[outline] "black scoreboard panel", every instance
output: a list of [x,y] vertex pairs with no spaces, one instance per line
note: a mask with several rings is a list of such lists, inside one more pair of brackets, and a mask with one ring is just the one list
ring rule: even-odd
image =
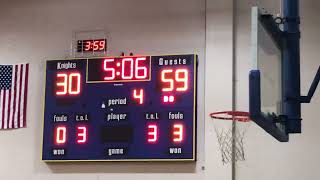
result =
[[46,64],[46,77],[42,157],[43,161],[54,162],[79,161],[196,161],[196,122],[197,56],[192,54],[185,55],[151,56],[107,57],[60,60],[49,60]]

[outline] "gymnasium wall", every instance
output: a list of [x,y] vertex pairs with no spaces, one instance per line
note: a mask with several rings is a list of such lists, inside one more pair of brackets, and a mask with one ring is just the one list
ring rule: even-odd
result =
[[[233,0],[92,0],[88,1],[82,0],[12,0],[0,3],[0,64],[9,64],[30,62],[30,73],[27,118],[27,128],[16,130],[0,131],[0,179],[24,179],[28,180],[59,179],[75,179],[79,180],[90,179],[102,180],[107,179],[186,179],[231,180],[231,165],[223,165],[213,124],[208,115],[212,111],[230,110],[232,106],[232,46],[236,45],[237,89],[236,105],[238,110],[248,111],[248,72],[250,68],[250,6],[253,2],[246,0],[238,0],[236,16],[233,20]],[[120,162],[48,164],[41,161],[41,139],[42,139],[44,68],[45,60],[70,57],[70,50],[73,32],[83,30],[105,29],[109,35],[109,55],[118,55],[122,52],[140,54],[152,54],[197,53],[199,57],[198,100],[198,112],[197,163],[154,163],[150,162],[128,163]],[[313,104],[303,106],[303,134],[292,136],[289,144],[279,143],[254,124],[250,125],[245,139],[246,161],[237,163],[236,168],[236,179],[255,180],[279,179],[284,180],[318,179],[320,175],[316,174],[319,148],[317,137],[319,98],[318,92],[313,99]],[[302,93],[305,94],[319,64],[319,37],[320,25],[317,19],[319,3],[311,0],[302,0],[302,54],[301,59]],[[273,11],[277,11],[277,1],[273,0],[265,5]],[[232,30],[234,20],[236,26],[235,45]]]

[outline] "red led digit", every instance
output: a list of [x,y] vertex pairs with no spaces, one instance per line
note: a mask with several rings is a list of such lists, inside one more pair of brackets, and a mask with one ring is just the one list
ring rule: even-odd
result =
[[81,88],[81,77],[80,73],[72,73],[68,75],[69,74],[63,73],[59,73],[57,74],[56,91],[56,95],[60,96],[69,94],[71,95],[75,95],[80,94]]
[[184,83],[183,84],[181,87],[177,87],[176,90],[177,91],[186,91],[188,88],[188,70],[186,69],[177,69],[175,73],[175,80],[180,83]]
[[91,41],[85,41],[85,47],[84,51],[89,51],[91,48]]
[[110,64],[114,62],[114,59],[105,59],[104,62],[104,68],[103,66],[105,73],[106,71],[107,76],[104,77],[104,80],[114,80],[115,78],[115,68],[110,68],[108,67],[108,63]]
[[88,136],[87,131],[87,127],[85,126],[78,126],[77,129],[77,133],[76,142],[79,144],[83,144],[87,142],[87,134]]
[[95,51],[99,50],[99,41],[94,41],[93,44],[93,50]]
[[56,95],[66,95],[67,93],[67,87],[68,75],[64,73],[59,73],[57,74],[57,78],[56,82],[57,81],[56,85],[57,87],[56,91]]
[[81,77],[80,73],[71,73],[69,76],[69,85],[68,90],[69,94],[74,95],[79,94],[80,92],[81,81]]
[[164,92],[168,92],[173,91],[174,87],[174,80],[168,77],[173,71],[172,69],[165,69],[161,71],[161,81],[166,84],[166,86],[162,88],[163,93]]
[[135,67],[135,78],[140,79],[145,79],[147,76],[147,68],[141,63],[142,65],[139,66],[139,61],[143,62],[147,59],[144,57],[140,58],[137,58],[135,64],[136,62]]
[[147,141],[150,143],[156,143],[158,140],[158,129],[157,125],[153,124],[149,124],[147,127]]
[[105,40],[101,40],[100,42],[99,40],[99,50],[105,50]]
[[[122,74],[121,72],[122,79],[133,79],[133,58],[124,58],[122,61]],[[130,68],[126,69],[127,65]]]
[[[188,70],[186,69],[178,69],[174,72],[173,71],[172,69],[165,69],[161,71],[161,81],[163,84],[162,91],[165,92],[170,92],[174,90],[174,89],[179,92],[188,90],[188,80],[189,82],[188,75]],[[173,76],[173,72],[174,73],[174,77],[171,76]]]
[[178,143],[183,141],[184,131],[184,126],[181,124],[174,124],[173,127],[173,142]]
[[66,127],[64,126],[57,126],[55,129],[55,136],[54,141],[55,139],[55,144],[59,145],[64,144],[66,143],[67,131]]
[[[143,104],[144,100],[144,90],[142,89],[136,90],[138,89],[134,89],[133,92],[133,98],[138,100],[139,105],[140,104]],[[139,90],[139,94],[138,92]]]

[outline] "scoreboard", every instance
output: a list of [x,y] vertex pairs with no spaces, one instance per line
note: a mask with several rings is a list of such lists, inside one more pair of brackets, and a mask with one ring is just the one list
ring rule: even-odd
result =
[[47,162],[85,161],[196,161],[196,107],[197,73],[197,56],[193,54],[186,55],[148,56],[107,57],[59,60],[49,60],[46,64],[46,73],[43,134],[42,159]]

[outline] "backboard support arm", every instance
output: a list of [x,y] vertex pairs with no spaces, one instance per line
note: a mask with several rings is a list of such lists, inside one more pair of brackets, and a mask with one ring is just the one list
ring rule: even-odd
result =
[[301,100],[300,98],[301,103],[310,103],[313,96],[316,90],[320,80],[320,67],[319,65],[318,70],[311,85],[307,96],[301,96]]

